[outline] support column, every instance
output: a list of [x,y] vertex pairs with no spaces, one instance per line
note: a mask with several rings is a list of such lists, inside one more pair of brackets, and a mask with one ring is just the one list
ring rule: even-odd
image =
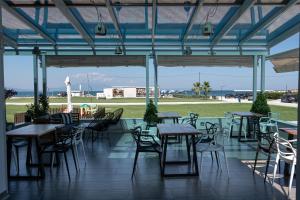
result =
[[158,96],[159,92],[158,83],[158,71],[157,58],[155,54],[154,54],[153,58],[154,72],[154,96],[155,94],[154,98],[155,96],[154,100],[156,108],[158,108]]
[[7,180],[7,164],[6,147],[6,134],[5,136],[6,130],[6,119],[5,113],[6,105],[5,107],[4,86],[4,64],[3,60],[4,48],[3,29],[2,22],[2,18],[1,5],[0,8],[0,198],[6,196],[7,194],[8,189]]
[[145,56],[146,66],[146,104],[147,106],[150,100],[149,85],[149,55],[147,55]]
[[257,55],[254,55],[253,58],[253,103],[256,99],[257,95]]
[[43,95],[46,96],[47,96],[47,71],[45,58],[45,54],[42,54],[41,56],[41,60],[42,76],[42,87]]
[[38,103],[38,61],[39,53],[39,49],[38,47],[34,47],[32,54],[33,52],[33,70],[34,86],[34,105],[37,105]]
[[261,58],[261,89],[260,87],[261,92],[265,92],[265,55],[262,55]]

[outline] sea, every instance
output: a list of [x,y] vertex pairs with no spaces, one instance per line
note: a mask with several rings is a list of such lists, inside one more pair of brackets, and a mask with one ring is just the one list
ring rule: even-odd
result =
[[[209,92],[210,97],[211,96],[223,96],[231,94],[235,94],[238,93],[233,90],[213,90]],[[182,94],[187,96],[191,96],[195,94],[193,91],[189,90],[163,90],[165,91],[161,91],[161,93],[166,91],[167,95],[168,93],[175,94]],[[16,97],[32,97],[34,96],[33,91],[17,91],[17,93]],[[48,96],[59,96],[60,92],[61,93],[66,91],[50,91],[49,93],[48,91]],[[102,92],[104,91],[90,91],[85,93],[89,95],[87,96],[96,96],[96,93]]]

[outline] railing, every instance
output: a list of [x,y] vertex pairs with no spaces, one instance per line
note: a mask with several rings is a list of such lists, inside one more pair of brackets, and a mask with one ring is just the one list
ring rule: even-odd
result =
[[22,113],[15,113],[14,116],[14,124],[16,125],[20,124],[25,123],[25,114],[27,113],[24,112]]
[[[26,113],[24,112],[22,113],[15,113],[14,116],[14,124],[17,125],[25,123],[25,117]],[[57,113],[65,112],[66,111],[66,107],[64,106],[57,108],[49,108],[49,111],[48,111],[50,115]],[[73,110],[74,113],[80,113],[80,108],[78,107],[74,107]],[[81,117],[80,115],[80,119],[88,119],[92,117],[93,116],[83,116]]]

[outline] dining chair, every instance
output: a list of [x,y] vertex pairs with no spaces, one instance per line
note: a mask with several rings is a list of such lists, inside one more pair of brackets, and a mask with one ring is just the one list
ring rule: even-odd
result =
[[269,112],[268,115],[268,117],[261,117],[259,121],[260,131],[265,133],[270,132],[274,132],[272,133],[278,132],[278,127],[277,122],[279,119],[279,113]]
[[[213,157],[212,153],[215,153],[218,167],[220,166],[219,156],[219,152],[222,152],[224,158],[227,174],[229,178],[229,172],[225,150],[224,145],[218,143],[218,138],[216,138],[220,135],[221,136],[218,132],[218,124],[207,122],[206,121],[205,125],[207,133],[206,134],[202,134],[200,140],[197,145],[197,149],[196,147],[197,152],[201,153],[200,160],[200,173],[201,173],[203,157],[203,154],[206,152],[210,152],[212,157]],[[223,136],[222,138],[224,140]]]
[[[266,133],[259,131],[256,134],[258,141],[257,147],[256,150],[255,161],[253,169],[253,173],[255,173],[258,157],[259,153],[262,152],[266,153],[268,155],[267,158],[267,162],[264,177],[264,181],[266,181],[271,155],[277,153],[277,150],[274,138],[274,133],[270,132]],[[280,168],[280,165],[279,166]]]
[[131,178],[133,178],[135,171],[138,157],[139,153],[146,152],[151,152],[158,153],[159,158],[159,162],[160,168],[161,170],[161,157],[162,151],[159,139],[156,137],[152,135],[148,135],[147,133],[143,132],[142,128],[139,126],[138,126],[131,130],[131,134],[136,144],[136,151],[135,155],[133,168]]
[[288,196],[290,195],[291,187],[292,189],[292,184],[294,176],[295,168],[297,161],[297,150],[293,147],[292,143],[295,142],[297,142],[297,139],[293,140],[287,140],[279,136],[278,132],[277,131],[274,135],[274,139],[276,144],[277,152],[276,158],[273,175],[273,180],[272,184],[274,184],[274,181],[277,173],[277,169],[279,162],[279,160],[282,160],[291,165],[291,169],[290,176],[288,191]]
[[72,143],[75,153],[76,159],[78,166],[78,167],[80,170],[79,165],[79,161],[78,146],[81,145],[82,150],[84,158],[85,164],[87,163],[86,155],[85,150],[84,144],[83,141],[83,136],[85,129],[84,131],[84,127],[77,127],[76,129],[75,127],[75,132],[73,140],[72,139]]
[[69,167],[67,156],[67,152],[71,149],[74,162],[76,170],[78,171],[76,159],[74,150],[73,145],[73,141],[75,134],[75,132],[71,126],[66,126],[62,127],[57,127],[55,133],[54,142],[51,144],[46,145],[42,150],[41,153],[43,154],[50,153],[51,157],[51,169],[53,168],[54,160],[54,158],[58,159],[58,154],[63,154],[68,175],[69,180],[70,180],[70,176]]
[[[222,127],[223,134],[227,135],[228,140],[230,140],[230,137],[234,128],[234,127],[238,127],[240,126],[240,122],[239,119],[235,118],[233,114],[229,112],[225,112],[224,115],[225,119],[225,123],[223,124],[226,125]],[[247,136],[246,130],[244,126],[242,126],[242,131],[244,134],[245,140]]]

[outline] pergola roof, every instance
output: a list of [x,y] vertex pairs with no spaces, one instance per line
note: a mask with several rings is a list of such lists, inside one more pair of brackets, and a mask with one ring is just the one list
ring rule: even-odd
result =
[[269,61],[270,60],[274,66],[274,70],[278,73],[291,72],[295,71],[299,71],[299,48],[297,48],[288,51],[276,54],[268,57]]
[[[6,52],[24,54],[31,54],[33,46],[39,46],[42,51],[50,55],[71,54],[112,55],[116,46],[121,46],[126,54],[143,55],[155,50],[157,54],[172,55],[181,55],[183,46],[190,46],[194,55],[212,55],[211,53],[224,55],[229,52],[236,54],[247,52],[251,55],[256,52],[267,52],[268,48],[284,40],[299,31],[300,23],[300,5],[299,0],[213,0],[130,0],[95,0],[95,4],[86,0],[42,0],[38,1],[34,0],[1,0],[3,24],[6,44],[11,47],[6,47]],[[98,20],[96,6],[100,12],[107,30],[107,36],[99,36],[95,34],[95,27]],[[202,35],[202,28],[206,21],[212,23],[214,28],[214,33],[208,36]]]
[[56,56],[51,55],[53,56],[46,56],[46,66],[49,67],[95,67],[93,66],[102,67],[109,67],[130,66],[145,66],[146,64],[145,56],[136,56],[130,55],[132,56],[126,55],[127,56],[107,55],[103,56],[99,55],[95,56],[94,55],[82,56],[62,55]]

